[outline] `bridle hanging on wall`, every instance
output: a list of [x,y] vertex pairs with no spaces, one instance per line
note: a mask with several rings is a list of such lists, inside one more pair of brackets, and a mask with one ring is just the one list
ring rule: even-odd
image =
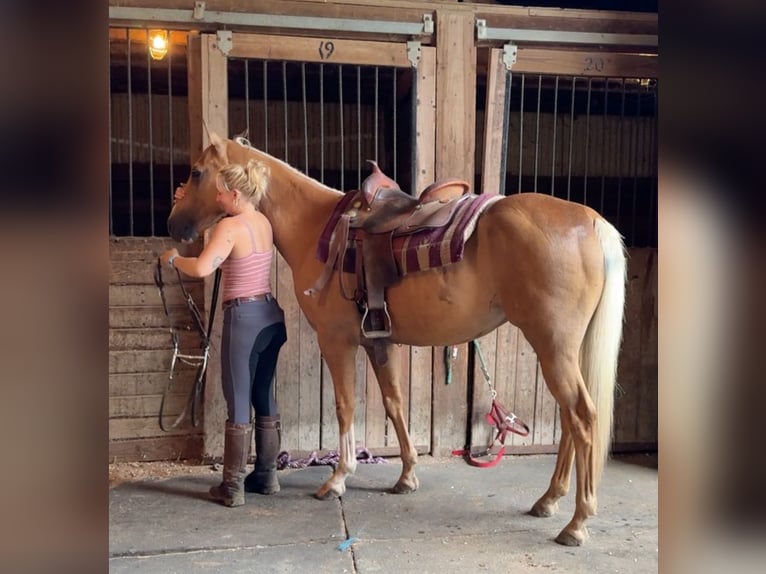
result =
[[[200,353],[194,354],[181,352],[178,328],[172,323],[164,290],[165,285],[162,275],[162,261],[158,258],[154,274],[154,281],[158,288],[165,315],[169,320],[169,329],[173,345],[173,349],[168,382],[163,392],[158,415],[160,429],[166,432],[177,427],[189,413],[193,428],[199,425],[199,414],[201,410],[205,381],[204,377],[208,363],[211,340],[210,335],[214,319],[221,277],[220,267],[216,270],[209,317],[207,327],[196,304],[184,285],[180,271],[175,270],[178,278],[178,283],[191,316],[193,325],[200,337]],[[167,398],[171,390],[176,366],[179,361],[184,364],[197,367],[196,377],[184,408],[171,425],[167,428],[164,422],[164,411]]]

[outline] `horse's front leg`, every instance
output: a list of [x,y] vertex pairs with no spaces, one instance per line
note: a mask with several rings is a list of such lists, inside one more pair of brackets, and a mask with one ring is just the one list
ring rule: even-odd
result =
[[386,349],[388,360],[384,366],[379,366],[376,362],[372,347],[365,347],[381,391],[385,410],[395,429],[400,446],[400,454],[402,462],[402,474],[392,490],[396,494],[405,494],[418,490],[419,482],[415,473],[415,466],[417,462],[417,452],[412,443],[407,428],[404,412],[400,381],[400,348],[395,348],[394,344],[387,344]]
[[342,496],[346,489],[345,483],[347,476],[355,472],[357,464],[354,431],[355,385],[355,360],[357,346],[333,337],[319,335],[318,339],[319,345],[332,377],[336,407],[336,412],[339,428],[339,462],[329,480],[316,492],[315,496],[320,499],[326,499]]

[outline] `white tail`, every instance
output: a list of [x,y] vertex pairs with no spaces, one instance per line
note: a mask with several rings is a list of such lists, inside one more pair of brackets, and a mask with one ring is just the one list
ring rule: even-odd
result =
[[613,422],[614,395],[618,356],[621,344],[624,312],[626,273],[627,269],[624,243],[618,231],[605,220],[598,218],[594,224],[596,234],[600,241],[604,255],[605,281],[601,298],[587,330],[581,351],[581,372],[596,409],[596,428],[593,447],[593,454],[596,465],[596,482],[600,477],[608,455],[611,438]]

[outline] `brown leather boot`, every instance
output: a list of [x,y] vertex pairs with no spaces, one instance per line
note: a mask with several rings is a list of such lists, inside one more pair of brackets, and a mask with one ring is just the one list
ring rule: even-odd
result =
[[245,499],[244,481],[246,472],[246,465],[251,437],[252,426],[248,424],[234,424],[227,421],[225,431],[223,470],[223,480],[221,484],[210,488],[209,493],[213,499],[219,501],[227,507],[232,507],[244,505]]
[[277,457],[280,451],[281,439],[281,432],[280,415],[273,416],[255,416],[255,435],[256,457],[254,470],[245,479],[244,483],[245,491],[263,494],[273,494],[279,492],[280,488],[277,477]]

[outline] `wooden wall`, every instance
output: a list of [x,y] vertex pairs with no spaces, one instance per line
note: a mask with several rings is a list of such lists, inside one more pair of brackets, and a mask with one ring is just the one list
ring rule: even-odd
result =
[[[158,290],[152,277],[158,255],[175,244],[168,238],[112,238],[110,242],[109,327],[109,462],[144,460],[169,460],[199,457],[202,443],[201,429],[192,427],[187,420],[176,429],[166,433],[159,428],[158,417],[161,397],[167,385],[172,352],[169,321],[164,312]],[[197,373],[193,367],[179,364],[166,405],[166,412],[171,423],[182,410]],[[167,268],[162,276],[168,284],[166,294],[172,318],[180,326],[192,329],[191,320],[174,272]],[[188,351],[196,351],[200,342],[195,330],[181,331],[181,347]],[[204,309],[202,281],[189,280],[185,285],[200,309]]]

